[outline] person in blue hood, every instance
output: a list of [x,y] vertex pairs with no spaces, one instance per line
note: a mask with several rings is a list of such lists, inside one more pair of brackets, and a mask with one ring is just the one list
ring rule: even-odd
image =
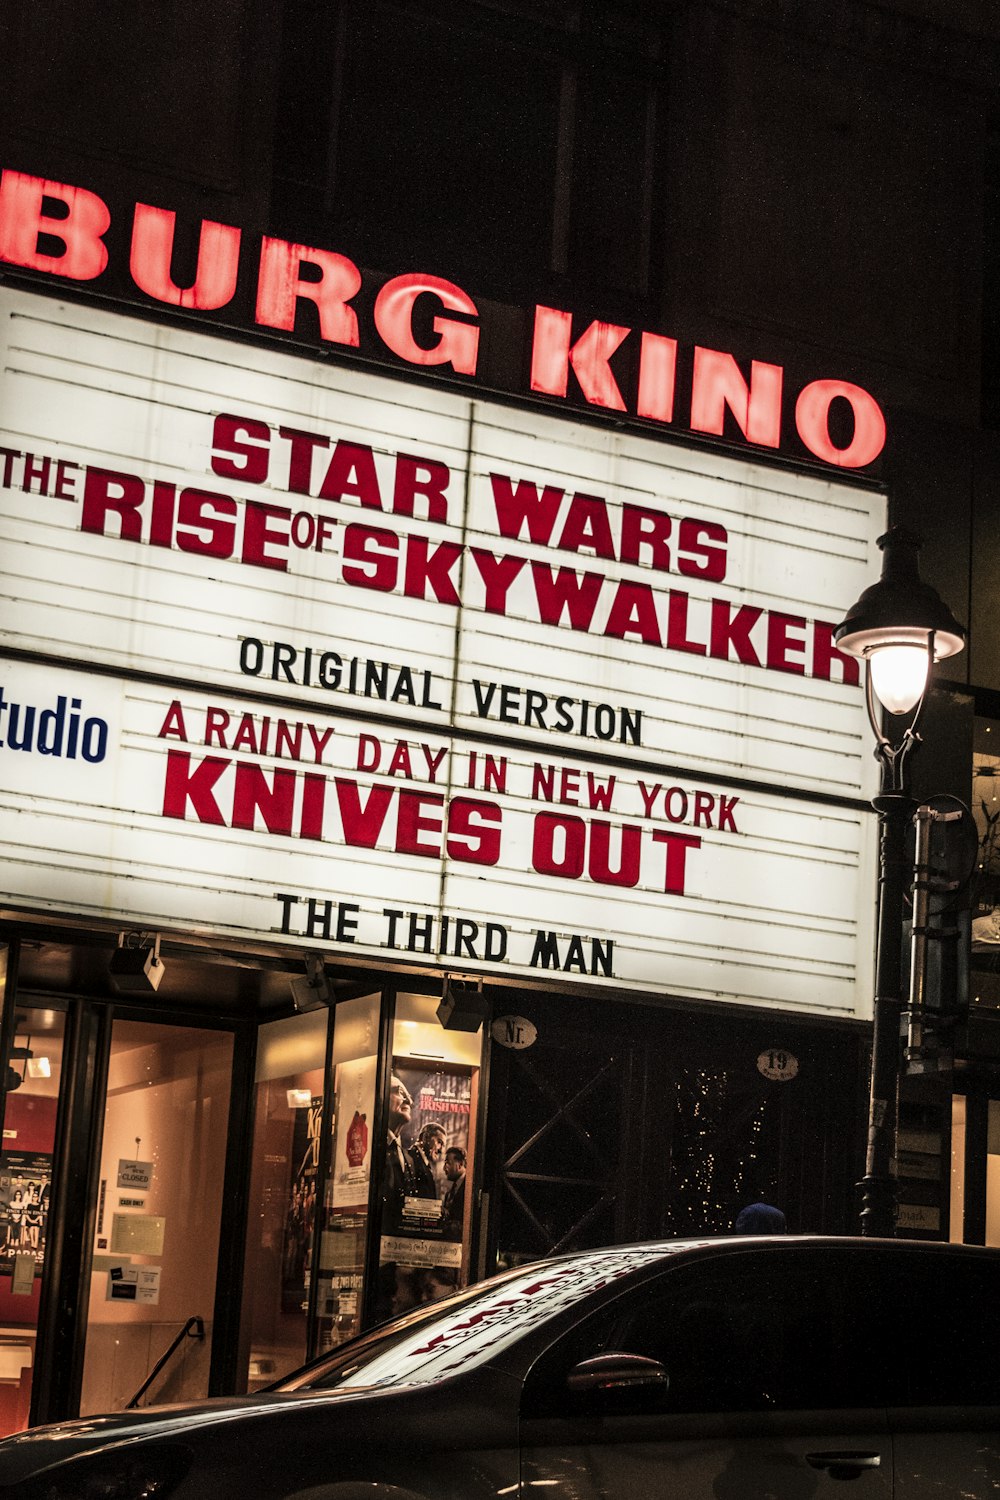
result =
[[737,1216],[735,1223],[735,1233],[747,1235],[767,1235],[782,1234],[787,1232],[786,1218],[781,1210],[763,1202],[755,1202],[744,1207]]

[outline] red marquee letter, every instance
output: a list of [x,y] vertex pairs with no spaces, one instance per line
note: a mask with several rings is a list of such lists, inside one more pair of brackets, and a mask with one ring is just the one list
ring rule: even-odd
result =
[[[586,825],[583,819],[574,815],[538,812],[534,820],[532,867],[538,873],[576,880],[583,872],[586,853]],[[556,851],[561,844],[561,852]]]
[[666,854],[664,884],[664,893],[685,895],[686,869],[686,859],[688,850],[701,848],[701,836],[688,835],[660,830],[653,830],[652,837],[654,842],[666,844]]
[[237,228],[212,221],[203,221],[201,225],[195,279],[191,286],[182,289],[175,284],[170,273],[175,233],[176,213],[137,202],[135,212],[129,269],[138,288],[161,302],[199,310],[212,310],[226,305],[233,297],[237,283],[241,231]]
[[[108,252],[101,238],[111,224],[110,212],[102,199],[87,190],[11,171],[4,171],[0,180],[0,261],[81,281],[96,278],[107,266]],[[62,241],[65,248],[60,254],[48,254],[37,249],[40,234],[52,236]],[[43,212],[43,200],[46,196],[66,204],[67,217],[57,218]]]
[[429,275],[407,274],[389,280],[378,294],[374,308],[374,321],[379,334],[389,349],[413,365],[428,366],[450,364],[456,372],[471,375],[476,374],[479,333],[479,327],[435,315],[432,327],[439,338],[431,349],[422,348],[414,339],[412,324],[414,304],[420,295],[433,294],[448,311],[478,316],[478,310],[466,293],[452,283]]
[[[796,406],[796,424],[799,435],[809,451],[824,461],[846,468],[858,468],[871,463],[881,452],[886,440],[886,426],[883,413],[874,398],[863,389],[848,382],[835,380],[818,380],[805,387],[799,396]],[[830,439],[828,421],[831,402],[838,396],[846,399],[851,405],[854,417],[854,433],[851,442],[845,448],[837,449]]]
[[[359,344],[358,320],[356,314],[347,304],[361,288],[362,274],[349,259],[335,253],[264,236],[262,241],[258,293],[255,318],[258,324],[287,331],[294,331],[297,299],[303,298],[313,301],[318,308],[321,337],[325,340],[355,347]],[[321,273],[320,281],[306,281],[299,276],[302,262],[318,267]]]

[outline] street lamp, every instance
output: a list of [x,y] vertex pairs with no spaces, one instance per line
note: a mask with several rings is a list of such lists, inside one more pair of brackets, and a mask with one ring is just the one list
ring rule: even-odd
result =
[[[833,633],[838,649],[867,661],[866,702],[880,768],[880,788],[872,803],[880,821],[880,861],[875,993],[866,1168],[862,1186],[861,1232],[867,1236],[890,1236],[894,1233],[895,1181],[891,1170],[895,1146],[899,1068],[904,901],[909,872],[906,856],[906,832],[914,810],[907,777],[907,759],[920,738],[917,729],[924,707],[931,664],[962,651],[967,634],[933,588],[920,579],[918,561],[921,538],[903,527],[894,527],[877,540],[884,557],[881,580],[865,590]],[[895,745],[883,730],[878,704],[896,716],[908,716],[908,722]]]

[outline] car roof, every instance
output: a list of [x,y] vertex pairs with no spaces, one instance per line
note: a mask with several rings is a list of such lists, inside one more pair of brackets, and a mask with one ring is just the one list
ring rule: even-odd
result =
[[525,1270],[570,1262],[585,1264],[592,1258],[614,1256],[616,1252],[627,1258],[637,1270],[645,1260],[650,1264],[667,1262],[680,1255],[705,1254],[721,1250],[770,1248],[778,1251],[789,1246],[862,1251],[875,1247],[906,1253],[913,1252],[952,1255],[968,1255],[1000,1258],[1000,1247],[988,1247],[945,1241],[914,1238],[880,1238],[857,1235],[826,1235],[818,1233],[755,1235],[733,1233],[634,1242],[588,1250],[568,1251],[524,1264],[520,1269]]
[[998,1253],[936,1242],[882,1240],[811,1235],[741,1236],[734,1235],[651,1241],[568,1253],[505,1270],[437,1303],[425,1305],[373,1329],[275,1383],[276,1391],[308,1389],[328,1371],[337,1372],[337,1389],[405,1384],[408,1371],[419,1371],[420,1382],[439,1380],[487,1364],[497,1368],[519,1368],[575,1321],[647,1281],[656,1280],[670,1265],[723,1256],[799,1253],[869,1255],[875,1248],[909,1256],[926,1253],[949,1255],[976,1253],[1000,1260]]

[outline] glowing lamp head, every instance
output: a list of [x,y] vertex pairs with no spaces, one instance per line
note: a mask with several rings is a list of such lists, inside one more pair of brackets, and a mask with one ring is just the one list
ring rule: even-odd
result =
[[875,696],[890,713],[901,715],[910,712],[919,701],[926,687],[929,668],[929,653],[927,640],[920,644],[897,643],[878,646],[871,649],[867,658]]
[[919,577],[918,558],[921,539],[903,527],[895,527],[877,540],[884,557],[881,580],[864,591],[834,632],[834,641],[840,650],[868,661],[872,687],[881,704],[892,714],[907,714],[918,704],[926,688],[931,656],[936,662],[961,652],[967,634],[937,593]]

